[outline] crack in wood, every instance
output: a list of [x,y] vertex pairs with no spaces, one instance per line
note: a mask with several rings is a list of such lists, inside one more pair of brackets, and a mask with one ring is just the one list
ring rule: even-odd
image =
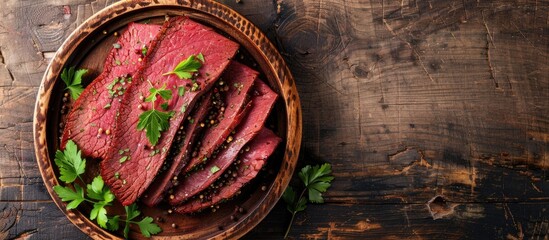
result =
[[10,229],[15,226],[18,214],[18,211],[16,207],[9,203],[1,204],[1,201],[0,203],[0,238],[3,239],[7,238]]
[[15,78],[9,67],[5,64],[4,55],[5,57],[3,50],[2,52],[2,48],[0,45],[0,64],[3,64],[11,80],[10,82],[10,86],[13,86],[13,82],[15,81]]
[[405,43],[408,47],[413,52],[420,64],[424,72],[432,82],[436,82],[426,68],[421,56],[408,40],[407,41],[395,32],[388,23],[385,18],[384,1],[385,0],[382,0],[382,23],[383,21],[385,27],[392,35]]
[[38,229],[30,229],[32,230],[27,230],[20,233],[13,238],[13,240],[25,240],[30,239],[31,236],[38,232]]
[[493,66],[491,58],[491,47],[489,46],[493,46],[495,50],[496,48],[493,37],[492,35],[485,20],[484,13],[484,11],[481,12],[482,16],[482,20],[486,30],[487,34],[487,44],[486,42],[487,59],[488,65],[491,77],[495,85],[496,89],[499,89],[499,85],[496,76],[495,68]]

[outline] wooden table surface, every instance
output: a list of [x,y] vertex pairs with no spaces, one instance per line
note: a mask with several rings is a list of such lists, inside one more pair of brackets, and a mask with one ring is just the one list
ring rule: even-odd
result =
[[[311,205],[297,217],[290,236],[294,238],[342,239],[504,239],[549,239],[549,82],[549,2],[540,0],[492,1],[468,0],[277,0],[222,0],[228,5],[248,18],[266,33],[284,56],[296,79],[303,106],[303,140],[300,164],[332,163],[336,177],[323,205]],[[70,223],[52,201],[42,182],[33,152],[32,117],[37,90],[48,62],[62,42],[77,25],[112,1],[104,0],[2,0],[0,7],[0,238],[65,239],[82,239],[86,236]],[[245,237],[251,239],[280,239],[290,217],[280,202],[267,218]]]

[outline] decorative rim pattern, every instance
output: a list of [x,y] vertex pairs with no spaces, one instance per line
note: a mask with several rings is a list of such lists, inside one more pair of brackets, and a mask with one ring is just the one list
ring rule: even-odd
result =
[[[221,20],[232,27],[236,31],[246,36],[249,44],[259,50],[260,56],[254,55],[255,61],[267,63],[268,69],[262,69],[277,89],[282,98],[287,115],[286,143],[283,161],[272,186],[258,204],[256,209],[250,209],[251,213],[246,217],[220,234],[212,237],[217,239],[236,238],[240,237],[255,227],[270,211],[279,199],[290,180],[296,165],[300,149],[302,129],[300,100],[293,78],[283,59],[276,49],[261,31],[245,18],[233,10],[219,3],[209,0],[156,0],[152,1],[140,0],[128,0],[116,3],[93,15],[80,26],[69,36],[58,50],[49,65],[44,75],[38,92],[33,121],[34,144],[37,161],[44,182],[49,193],[56,204],[65,214],[74,225],[94,239],[120,239],[119,237],[101,228],[95,224],[79,211],[66,211],[66,205],[54,192],[52,187],[59,184],[53,168],[47,143],[48,138],[46,129],[49,124],[47,119],[50,100],[54,86],[65,62],[69,60],[71,53],[88,37],[104,23],[131,12],[149,8],[176,7],[191,9],[201,14],[208,14]],[[181,235],[186,238],[197,238],[191,234]],[[159,240],[164,237],[158,235]]]

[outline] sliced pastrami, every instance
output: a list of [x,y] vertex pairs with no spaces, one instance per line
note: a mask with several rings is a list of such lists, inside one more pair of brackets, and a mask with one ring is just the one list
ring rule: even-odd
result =
[[258,79],[255,82],[252,92],[252,100],[251,98],[252,107],[248,114],[235,130],[235,134],[231,141],[225,146],[221,148],[217,155],[205,164],[204,167],[191,173],[179,183],[169,201],[170,205],[177,205],[204,190],[223,174],[223,173],[232,163],[236,158],[239,152],[252,138],[256,136],[263,126],[277,98],[277,94],[270,89],[265,83]]
[[173,182],[178,180],[173,178],[179,174],[190,158],[192,150],[195,144],[196,135],[199,135],[204,126],[200,126],[207,114],[212,104],[212,94],[209,93],[204,95],[202,100],[197,105],[190,116],[191,118],[186,120],[183,129],[183,139],[180,144],[174,145],[170,151],[174,151],[178,152],[168,169],[158,175],[149,187],[141,200],[146,205],[151,207],[157,205],[163,198],[166,191],[173,186]]
[[[185,119],[199,97],[208,91],[228,65],[238,48],[238,44],[220,35],[210,28],[195,22],[185,17],[173,17],[168,22],[168,28],[164,36],[158,43],[151,55],[149,62],[141,75],[136,77],[135,82],[127,89],[123,99],[125,105],[120,110],[120,115],[116,123],[112,145],[112,149],[101,163],[101,174],[106,183],[123,205],[129,205],[135,202],[148,187],[162,166],[181,122]],[[145,131],[137,130],[139,117],[143,112],[151,109],[151,103],[142,101],[148,96],[151,87],[159,89],[163,87],[172,90],[172,97],[163,107],[157,106],[157,110],[174,113],[169,121],[169,128],[161,134],[156,146],[152,146],[147,137]],[[197,75],[192,81],[179,79],[175,74],[165,74],[170,72],[182,61],[193,55],[203,54],[204,62]],[[184,94],[180,94],[179,88],[185,88]],[[120,150],[124,151],[124,155],[119,155]],[[122,157],[126,161],[119,161]]]
[[64,148],[68,140],[72,140],[77,144],[84,155],[93,158],[103,158],[106,154],[112,138],[113,127],[115,124],[116,114],[121,104],[120,100],[126,89],[131,83],[134,76],[142,66],[146,59],[143,55],[142,48],[150,49],[152,41],[156,38],[162,26],[130,23],[126,31],[120,35],[106,59],[102,72],[91,84],[87,86],[73,106],[66,120],[66,126],[64,130],[61,142],[61,148]]
[[231,132],[240,122],[244,116],[245,107],[248,99],[247,94],[258,75],[258,72],[238,62],[232,61],[220,79],[220,84],[223,83],[219,88],[224,94],[222,101],[224,111],[220,114],[218,122],[215,122],[214,125],[206,130],[201,141],[201,145],[196,156],[193,157],[184,169],[183,173],[187,173],[200,164],[206,161],[211,157],[213,152],[225,141]]
[[281,140],[277,135],[267,128],[263,127],[258,134],[248,145],[245,152],[239,157],[234,168],[234,171],[225,178],[223,183],[218,180],[206,190],[202,199],[196,197],[176,207],[175,211],[179,213],[194,213],[219,203],[224,200],[229,199],[236,195],[241,189],[245,185],[253,179],[264,166],[268,158],[274,151]]

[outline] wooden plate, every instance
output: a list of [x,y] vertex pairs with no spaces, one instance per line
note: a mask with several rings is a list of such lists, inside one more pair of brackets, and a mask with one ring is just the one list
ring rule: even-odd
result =
[[[59,49],[44,75],[37,98],[34,119],[34,137],[36,156],[40,171],[48,191],[57,205],[77,227],[94,239],[106,239],[121,238],[120,233],[112,233],[101,228],[88,218],[90,206],[82,206],[75,210],[67,211],[65,203],[53,192],[52,187],[58,184],[58,171],[52,160],[59,143],[61,114],[64,85],[58,76],[64,67],[75,66],[89,69],[88,81],[101,72],[105,56],[115,40],[114,32],[122,32],[129,22],[160,21],[167,15],[184,15],[216,29],[221,33],[240,43],[242,53],[252,59],[252,65],[262,72],[262,76],[280,96],[279,100],[268,123],[274,127],[279,135],[284,137],[284,141],[269,161],[268,170],[261,173],[238,197],[222,205],[215,213],[208,211],[192,216],[173,214],[168,214],[165,207],[148,208],[140,206],[145,215],[165,220],[160,225],[164,231],[154,238],[238,238],[256,226],[268,213],[280,198],[292,175],[297,161],[301,142],[301,109],[298,95],[292,76],[279,53],[260,30],[242,16],[222,4],[207,0],[156,0],[151,2],[147,1],[125,1],[117,3],[97,13],[75,30]],[[138,230],[132,228],[129,238],[143,238]],[[88,159],[88,168],[97,172],[97,162]],[[112,211],[121,211],[120,207],[115,205]],[[235,211],[235,207],[244,209],[244,212]],[[172,223],[176,224],[178,228],[171,228]]]

